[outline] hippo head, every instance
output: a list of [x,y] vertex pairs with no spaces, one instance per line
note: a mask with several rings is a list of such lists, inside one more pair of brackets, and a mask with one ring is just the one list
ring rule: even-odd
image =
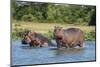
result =
[[23,34],[22,44],[29,44],[33,41],[31,40],[34,40],[35,36],[35,32],[27,31]]
[[54,29],[54,37],[57,39],[62,39],[62,38],[64,34],[62,33],[64,33],[63,28],[59,26],[55,26]]

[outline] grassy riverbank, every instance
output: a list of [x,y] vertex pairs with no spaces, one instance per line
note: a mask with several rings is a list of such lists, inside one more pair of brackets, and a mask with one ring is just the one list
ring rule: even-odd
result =
[[81,25],[77,25],[62,23],[64,24],[60,23],[42,23],[34,22],[36,23],[32,22],[25,22],[21,21],[17,22],[15,20],[12,24],[12,38],[14,39],[18,39],[22,38],[22,32],[26,30],[29,30],[44,34],[46,36],[50,39],[54,38],[53,37],[52,33],[54,28],[54,26],[60,26],[64,28],[65,29],[73,27],[75,28],[79,28],[85,32],[85,40],[95,40],[95,26],[81,26],[83,25],[79,26]]

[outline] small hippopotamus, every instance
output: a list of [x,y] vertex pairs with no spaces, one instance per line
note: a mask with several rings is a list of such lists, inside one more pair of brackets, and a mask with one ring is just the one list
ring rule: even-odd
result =
[[34,36],[30,36],[31,42],[30,41],[30,46],[39,47],[48,47],[49,45],[48,41],[40,38],[36,36],[35,35],[35,39]]
[[31,48],[32,46],[35,47],[48,47],[49,45],[50,44],[51,44],[50,40],[46,37],[39,33],[28,31],[24,34],[24,38],[22,40],[22,44],[29,44]]
[[60,48],[62,47],[71,48],[76,46],[83,47],[84,39],[84,32],[78,28],[73,28],[63,29],[63,28],[59,26],[55,26],[54,29],[54,33],[53,31],[54,37],[55,41],[56,39],[57,47]]

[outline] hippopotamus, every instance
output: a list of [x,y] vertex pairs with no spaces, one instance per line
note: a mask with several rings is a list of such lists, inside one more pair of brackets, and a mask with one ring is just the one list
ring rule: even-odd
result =
[[63,29],[63,28],[59,26],[55,26],[54,29],[54,33],[53,31],[54,37],[55,41],[56,39],[57,47],[60,48],[62,47],[71,48],[76,46],[83,47],[84,41],[84,32],[78,28],[73,28]]
[[31,46],[36,47],[48,47],[49,45],[50,43],[51,45],[51,41],[46,37],[39,33],[28,31],[24,34],[24,38],[22,40],[22,44],[29,44],[30,47],[33,47]]

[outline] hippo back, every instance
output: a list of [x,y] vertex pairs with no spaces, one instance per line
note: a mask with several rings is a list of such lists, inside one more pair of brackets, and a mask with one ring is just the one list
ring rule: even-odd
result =
[[52,40],[50,40],[42,34],[41,33],[37,33],[36,36],[38,38],[42,40],[43,41],[47,42],[50,46],[54,46],[54,44],[50,41]]
[[81,35],[79,34],[83,35],[84,34],[83,31],[78,28],[71,28],[67,29],[64,29],[64,33],[71,35]]
[[70,29],[65,29],[64,32],[64,36],[66,41],[67,39],[67,42],[72,43],[76,42],[76,43],[80,41],[84,41],[84,32],[81,30],[77,28],[68,28]]

